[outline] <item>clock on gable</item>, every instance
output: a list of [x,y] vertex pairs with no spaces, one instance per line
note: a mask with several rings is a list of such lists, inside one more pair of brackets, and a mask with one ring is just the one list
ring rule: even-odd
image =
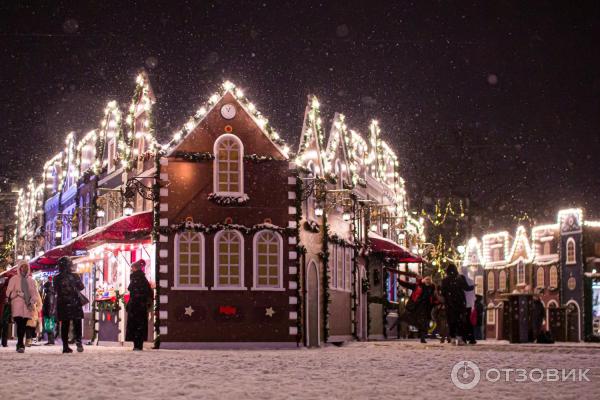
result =
[[223,118],[229,120],[234,118],[236,114],[236,107],[231,103],[227,103],[229,104],[225,104],[222,106],[220,111]]

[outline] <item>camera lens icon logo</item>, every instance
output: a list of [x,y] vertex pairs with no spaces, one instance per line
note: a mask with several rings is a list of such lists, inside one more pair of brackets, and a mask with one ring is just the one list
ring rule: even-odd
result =
[[453,384],[458,388],[464,390],[469,390],[474,388],[480,382],[481,376],[481,372],[478,366],[474,362],[470,361],[458,361],[453,367],[451,373],[451,379]]

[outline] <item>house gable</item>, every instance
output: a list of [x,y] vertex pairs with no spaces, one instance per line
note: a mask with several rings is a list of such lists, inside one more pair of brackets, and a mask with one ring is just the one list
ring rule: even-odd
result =
[[296,163],[300,166],[311,171],[316,176],[323,177],[327,168],[327,161],[323,154],[324,144],[324,136],[322,124],[322,120],[320,116],[320,105],[316,96],[309,96],[304,118],[298,153]]

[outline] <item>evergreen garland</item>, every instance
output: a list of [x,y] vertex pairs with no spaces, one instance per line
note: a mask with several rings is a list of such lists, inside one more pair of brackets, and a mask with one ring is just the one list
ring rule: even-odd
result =
[[182,159],[186,161],[195,162],[202,162],[211,161],[215,159],[214,153],[206,152],[188,152],[178,151],[174,153],[173,157],[177,159]]
[[242,157],[246,160],[258,163],[270,161],[278,161],[275,157],[268,155],[247,154]]
[[238,224],[218,223],[209,225],[205,225],[201,223],[186,222],[174,224],[169,227],[158,227],[157,229],[160,234],[167,235],[173,233],[179,233],[187,231],[199,232],[208,234],[224,230],[236,230],[247,235],[263,230],[268,230],[291,235],[296,235],[296,228],[282,227],[271,224],[264,223],[255,225],[250,227]]
[[[155,152],[155,163],[154,184],[152,188],[153,196],[153,220],[152,241],[154,245],[156,265],[155,268],[155,287],[154,318],[154,328],[155,334],[154,345],[154,349],[160,349],[160,320],[159,316],[160,306],[160,274],[158,266],[160,257],[159,243],[160,231],[160,180],[161,168],[160,159],[163,154],[157,149]],[[150,123],[150,128],[153,129],[152,120]]]

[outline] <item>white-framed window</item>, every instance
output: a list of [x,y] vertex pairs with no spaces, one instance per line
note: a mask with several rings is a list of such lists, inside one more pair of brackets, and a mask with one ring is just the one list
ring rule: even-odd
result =
[[336,287],[339,289],[344,289],[344,263],[345,265],[344,247],[338,245],[336,251],[337,255],[336,256],[336,276],[337,282]]
[[345,251],[345,289],[348,291],[352,290],[351,289],[351,277],[353,265],[353,249],[351,248],[346,248]]
[[332,288],[337,288],[337,267],[336,258],[337,254],[335,245],[331,243],[328,244],[329,258],[328,262],[329,276],[329,286]]
[[537,271],[536,272],[536,287],[541,288],[545,287],[545,272],[543,267],[538,267]]
[[503,270],[499,272],[498,281],[499,281],[498,286],[498,290],[501,291],[505,291],[506,289],[506,272]]
[[493,303],[489,303],[487,307],[487,324],[489,325],[493,325],[496,323],[495,318],[496,309],[495,308]]
[[174,289],[205,289],[205,267],[205,243],[204,234],[197,232],[185,232],[179,233],[175,236],[175,264]]
[[558,271],[556,266],[552,265],[549,270],[549,286],[553,288],[557,288],[558,286]]
[[107,147],[107,171],[110,172],[114,171],[116,168],[116,163],[115,163],[117,152],[116,143],[116,139],[117,138],[113,137],[108,140]]
[[253,241],[254,255],[254,261],[253,290],[279,290],[283,289],[283,262],[282,245],[283,241],[279,233],[268,230],[264,230],[255,234]]
[[526,279],[525,274],[525,266],[523,262],[521,260],[517,265],[517,285],[523,285],[527,282],[525,282]]
[[484,279],[482,275],[477,275],[475,278],[475,294],[478,295],[482,295],[483,297],[484,291]]
[[492,250],[492,261],[500,261],[500,248],[496,248]]
[[572,237],[567,239],[566,246],[566,264],[573,265],[571,264],[576,264],[576,246],[575,241]]
[[489,271],[487,277],[487,281],[488,291],[494,291],[495,289],[495,280],[494,271]]
[[244,268],[243,255],[244,241],[241,233],[235,230],[224,230],[218,232],[215,236],[214,244],[216,248],[214,252],[215,256],[214,273],[215,278],[214,287],[220,289],[244,289]]
[[550,241],[545,241],[543,245],[543,255],[547,255],[551,254],[551,245]]
[[231,134],[223,134],[215,141],[214,148],[215,159],[214,162],[214,172],[213,189],[215,193],[226,195],[240,195],[244,194],[243,183],[243,144],[237,137]]

